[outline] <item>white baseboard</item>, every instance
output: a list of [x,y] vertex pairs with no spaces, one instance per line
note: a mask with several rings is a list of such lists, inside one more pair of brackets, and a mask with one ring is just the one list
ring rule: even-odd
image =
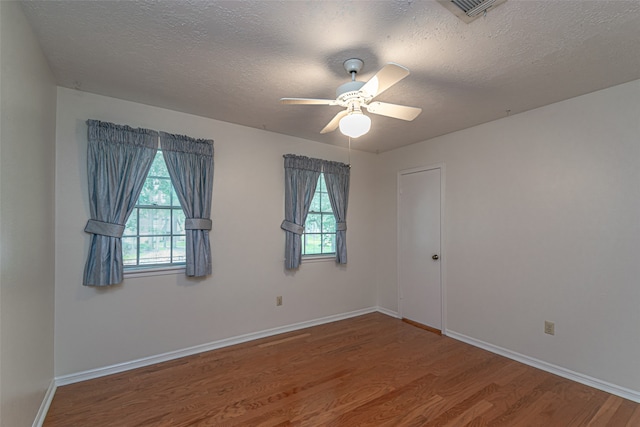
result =
[[41,427],[44,422],[49,408],[53,399],[57,387],[55,379],[52,379],[46,392],[37,414],[31,427]]
[[395,318],[400,319],[401,317],[398,312],[393,311],[385,308],[383,307],[378,306],[374,308],[376,309],[375,310],[381,313]]
[[225,339],[170,352],[112,365],[76,373],[60,376],[55,378],[56,386],[61,386],[88,380],[151,365],[229,346],[288,332],[337,321],[378,311],[382,311],[377,307],[370,307],[351,312],[335,315],[266,330]]
[[450,330],[446,330],[446,336],[503,356],[522,363],[580,383],[621,397],[635,402],[640,403],[640,391],[636,391],[597,379],[553,364],[512,351]]

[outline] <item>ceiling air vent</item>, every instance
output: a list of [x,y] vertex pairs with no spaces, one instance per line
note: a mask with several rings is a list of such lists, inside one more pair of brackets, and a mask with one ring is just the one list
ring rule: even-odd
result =
[[439,0],[437,1],[465,22],[469,23],[481,16],[490,9],[506,1],[507,0]]

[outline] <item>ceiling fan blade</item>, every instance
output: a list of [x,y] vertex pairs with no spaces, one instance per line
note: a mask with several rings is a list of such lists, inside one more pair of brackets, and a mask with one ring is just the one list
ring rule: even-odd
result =
[[421,113],[422,109],[421,108],[385,103],[376,101],[363,106],[371,113],[381,115],[404,120],[411,121],[417,117]]
[[339,125],[340,120],[348,114],[348,110],[343,110],[339,112],[338,112],[328,124],[322,129],[320,133],[322,134],[330,132],[336,130]]
[[299,98],[281,98],[280,101],[283,104],[292,104],[313,105],[336,105],[335,100],[323,99]]
[[408,69],[400,65],[393,63],[388,63],[371,78],[360,90],[369,96],[374,97],[380,94],[410,74]]

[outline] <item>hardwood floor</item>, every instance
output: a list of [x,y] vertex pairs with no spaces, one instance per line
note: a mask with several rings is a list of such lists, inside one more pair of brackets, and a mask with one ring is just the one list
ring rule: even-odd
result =
[[379,313],[372,314],[280,335],[109,376],[58,388],[43,426],[124,426],[409,426],[640,426],[640,404],[553,375],[446,337],[440,336]]

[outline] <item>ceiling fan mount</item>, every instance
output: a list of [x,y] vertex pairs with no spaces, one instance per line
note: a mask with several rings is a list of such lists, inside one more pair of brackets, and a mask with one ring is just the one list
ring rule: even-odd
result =
[[364,66],[364,62],[360,59],[356,58],[346,60],[343,64],[343,65],[346,71],[350,74],[356,72],[354,73],[359,73],[363,67]]
[[351,102],[361,97],[360,89],[365,85],[365,82],[357,81],[355,80],[356,74],[360,72],[364,65],[363,61],[356,58],[346,60],[343,64],[344,68],[351,76],[352,80],[339,86],[336,91],[336,105],[339,105],[343,107],[348,107]]
[[388,63],[369,80],[365,82],[355,81],[356,74],[362,70],[364,63],[361,59],[352,58],[345,61],[343,65],[345,69],[351,76],[352,80],[337,87],[335,100],[302,98],[281,98],[282,104],[320,105],[339,106],[347,109],[337,113],[331,121],[319,133],[333,132],[338,126],[343,134],[355,138],[365,134],[370,130],[371,119],[362,113],[363,107],[370,113],[411,121],[421,113],[421,108],[378,102],[371,102],[373,98],[380,94],[410,74],[409,69],[394,63]]

